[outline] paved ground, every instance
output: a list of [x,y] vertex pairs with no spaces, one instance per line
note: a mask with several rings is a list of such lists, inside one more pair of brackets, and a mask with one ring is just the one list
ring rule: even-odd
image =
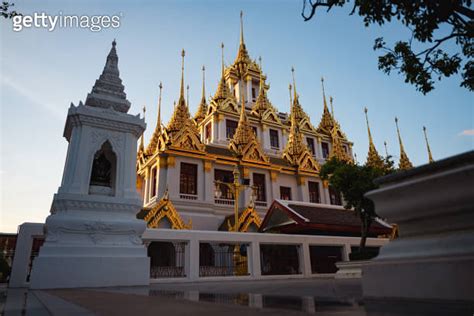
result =
[[71,289],[40,291],[10,290],[4,316],[17,315],[155,315],[224,315],[228,316],[237,315],[302,315],[318,311],[318,315],[365,315],[364,309],[355,303],[355,297],[359,298],[361,294],[360,282],[352,280],[314,279],[296,280],[243,281],[153,284],[148,287],[124,287],[93,289]]

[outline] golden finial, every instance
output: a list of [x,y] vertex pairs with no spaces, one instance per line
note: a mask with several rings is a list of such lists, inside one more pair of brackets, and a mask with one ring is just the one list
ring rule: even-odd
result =
[[290,105],[290,110],[291,108],[293,103],[292,98],[292,86],[293,85],[289,84],[289,89]]
[[181,53],[182,59],[182,67],[181,81],[180,94],[180,98],[183,98],[184,100],[184,63],[185,51],[183,48]]
[[434,159],[433,159],[429,144],[427,135],[426,128],[427,127],[423,126],[423,130],[428,154],[429,162],[430,163],[434,162]]
[[387,158],[389,156],[388,151],[387,143],[388,142],[384,141],[384,144],[386,156]]
[[328,106],[327,108],[327,103],[325,93],[324,81],[324,77],[321,77],[321,83],[323,95],[323,104],[324,108],[323,111],[327,110]]
[[293,81],[293,86],[294,98],[296,101],[297,97],[297,93],[295,79],[295,70],[293,66],[291,69]]
[[402,144],[402,139],[400,133],[398,123],[398,119],[399,118],[395,117],[395,121],[397,129],[398,138],[399,140],[400,152],[399,169],[404,170],[406,170],[412,168],[413,166],[408,157],[404,149],[403,142]]
[[224,43],[221,43],[221,73],[223,79],[224,77]]
[[243,22],[243,11],[241,11],[240,14],[240,44],[243,45],[244,45],[244,39]]
[[158,109],[157,126],[158,130],[161,131],[161,109],[162,91],[162,83],[160,80],[159,89],[159,96]]
[[368,132],[369,140],[369,146],[373,145],[373,141],[370,129],[368,117],[368,110],[366,106],[364,109],[364,110],[366,121],[367,128]]
[[205,100],[205,67],[203,64],[202,69],[203,78],[202,85],[202,100],[206,101]]

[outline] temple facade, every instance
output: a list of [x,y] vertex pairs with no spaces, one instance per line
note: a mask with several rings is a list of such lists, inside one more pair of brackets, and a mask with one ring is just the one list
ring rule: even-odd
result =
[[[225,218],[234,213],[234,193],[227,186],[216,185],[215,181],[229,183],[234,181],[234,169],[238,168],[240,182],[249,184],[248,189],[240,192],[238,202],[241,215],[251,213],[256,222],[261,219],[272,202],[276,199],[335,205],[342,205],[341,196],[318,177],[320,167],[328,158],[335,156],[343,160],[352,160],[352,144],[342,131],[339,124],[328,107],[323,84],[322,117],[315,126],[300,104],[293,68],[293,85],[289,86],[290,113],[281,113],[266,96],[269,88],[261,64],[250,58],[244,39],[243,25],[241,16],[240,44],[235,61],[230,65],[224,65],[224,48],[222,44],[222,72],[216,91],[208,101],[205,96],[204,67],[202,97],[196,113],[192,115],[185,94],[184,71],[184,49],[182,53],[181,84],[179,97],[168,125],[161,122],[161,84],[157,123],[150,141],[146,146],[142,136],[138,152],[137,187],[143,198],[144,208],[139,216],[145,219],[150,227],[183,229],[212,230],[225,227]],[[254,227],[239,222],[240,227]]]

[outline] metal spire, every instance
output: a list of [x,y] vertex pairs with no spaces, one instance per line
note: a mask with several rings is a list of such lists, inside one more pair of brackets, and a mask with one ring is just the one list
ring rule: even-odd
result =
[[388,151],[387,143],[388,142],[384,141],[384,144],[386,156],[387,158],[389,156]]
[[224,43],[221,43],[221,76],[223,80],[224,78],[224,69],[225,71],[224,62]]
[[183,98],[184,100],[184,63],[185,51],[183,48],[181,53],[182,59],[182,69],[181,78],[180,95],[180,99]]
[[157,119],[157,129],[160,133],[161,131],[161,108],[162,90],[162,83],[160,80],[159,89],[160,90],[159,93],[158,110]]
[[294,73],[295,71],[293,66],[291,69],[293,81],[293,85],[294,99],[295,101],[298,97],[297,96],[297,94],[295,79],[295,75]]
[[430,163],[434,162],[434,159],[433,159],[429,144],[427,135],[426,128],[427,127],[423,126],[423,130],[428,154],[429,162]]
[[202,69],[202,100],[205,101],[205,67],[203,64]]
[[323,95],[323,107],[324,105],[323,111],[329,111],[327,105],[326,97],[325,94],[324,81],[324,77],[321,77],[321,83]]
[[244,39],[243,22],[243,11],[241,11],[240,14],[240,45],[245,45],[244,43]]

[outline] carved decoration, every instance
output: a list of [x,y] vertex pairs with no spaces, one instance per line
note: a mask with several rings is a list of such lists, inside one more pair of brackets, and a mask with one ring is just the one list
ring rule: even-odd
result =
[[188,224],[185,224],[169,197],[167,189],[163,196],[160,200],[147,214],[144,219],[147,223],[148,228],[157,228],[159,223],[163,218],[167,218],[171,224],[172,229],[192,229],[192,219],[189,220]]

